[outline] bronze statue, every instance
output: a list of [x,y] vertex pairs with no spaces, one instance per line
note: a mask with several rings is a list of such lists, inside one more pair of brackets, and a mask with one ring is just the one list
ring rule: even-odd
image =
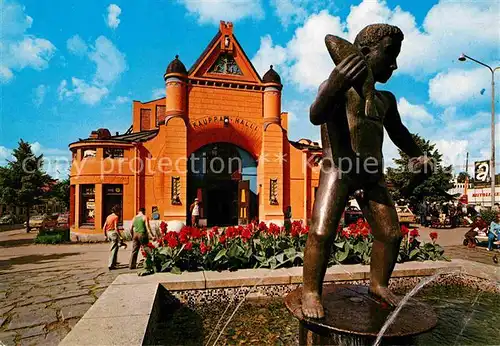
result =
[[[410,185],[416,187],[432,170],[430,162],[412,138],[407,128],[402,124],[395,97],[391,92],[375,90],[373,85],[367,87],[366,82],[386,83],[397,68],[396,59],[399,54],[404,36],[399,28],[386,24],[374,24],[366,27],[355,37],[354,46],[330,36],[325,39],[332,58],[345,57],[335,67],[327,80],[320,85],[318,94],[310,109],[310,119],[313,124],[321,126],[321,136],[323,148],[323,157],[319,186],[314,204],[311,227],[305,251],[303,275],[304,283],[302,298],[302,310],[304,315],[310,318],[322,318],[324,314],[321,298],[322,285],[333,240],[348,198],[352,193],[356,197],[365,217],[370,224],[374,238],[372,250],[370,271],[371,277],[369,290],[372,295],[394,306],[399,300],[387,287],[396,262],[402,237],[396,211],[386,186],[383,170],[382,144],[385,127],[391,139],[400,149],[411,157],[412,168],[421,171]],[[376,107],[374,112],[370,110],[372,101]]]

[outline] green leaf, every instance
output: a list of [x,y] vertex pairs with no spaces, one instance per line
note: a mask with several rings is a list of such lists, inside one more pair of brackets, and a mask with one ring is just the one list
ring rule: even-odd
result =
[[281,253],[275,256],[277,260],[280,264],[284,262],[284,253]]
[[296,251],[294,248],[287,248],[289,249],[285,249],[284,252],[285,256],[289,259],[294,259],[296,255],[297,252]]
[[353,246],[353,250],[357,253],[362,254],[365,252],[367,247],[365,243],[363,242],[358,242]]
[[214,259],[214,261],[217,261],[223,257],[226,256],[227,249],[223,248],[225,249],[220,250]]
[[335,246],[341,249],[344,248],[345,242],[345,241],[342,242],[334,243]]
[[175,266],[173,268],[172,266],[171,273],[174,274],[181,274],[182,272],[179,267]]
[[413,249],[410,253],[409,258],[412,259],[418,255],[420,251],[420,249],[416,248],[417,249]]
[[241,247],[241,246],[236,243],[233,243],[227,252],[227,256],[231,258],[235,258],[239,257],[245,253],[245,252]]
[[343,251],[339,251],[335,253],[336,258],[338,261],[339,262],[343,262],[347,258],[349,254],[349,250],[345,250]]
[[159,249],[159,253],[164,255],[168,257],[173,257],[172,249],[169,247],[168,247],[164,246],[166,247],[162,247]]

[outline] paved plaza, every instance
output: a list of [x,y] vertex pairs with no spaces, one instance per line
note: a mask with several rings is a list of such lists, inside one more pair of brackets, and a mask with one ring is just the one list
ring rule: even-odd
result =
[[[107,287],[119,274],[132,272],[126,268],[131,246],[130,242],[127,250],[120,249],[119,255],[120,269],[111,272],[107,270],[108,249],[109,245],[105,243],[82,244],[44,245],[33,245],[34,233],[27,234],[22,230],[0,232],[0,345],[57,345],[85,313]],[[438,242],[444,246],[448,255],[452,258],[468,259],[488,265],[494,265],[492,259],[493,254],[482,248],[469,249],[461,245],[466,229],[455,229],[451,230],[437,230],[439,235]],[[431,230],[421,228],[420,233],[423,241],[429,241],[428,235]]]

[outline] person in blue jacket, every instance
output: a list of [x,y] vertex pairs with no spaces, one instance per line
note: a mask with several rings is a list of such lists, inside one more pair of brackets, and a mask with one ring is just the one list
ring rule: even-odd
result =
[[488,239],[488,251],[491,251],[493,247],[493,243],[496,241],[500,241],[500,214],[496,214],[495,221],[492,221],[489,228]]

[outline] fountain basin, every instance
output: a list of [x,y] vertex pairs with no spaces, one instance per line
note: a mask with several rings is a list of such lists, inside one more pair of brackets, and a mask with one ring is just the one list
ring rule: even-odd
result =
[[[206,330],[211,331],[225,308],[230,306],[226,318],[230,315],[237,303],[250,292],[252,300],[258,300],[264,310],[269,298],[277,300],[279,319],[287,323],[285,328],[298,339],[298,323],[286,310],[282,302],[283,297],[300,286],[302,267],[273,270],[264,269],[230,272],[185,272],[180,275],[162,273],[139,278],[136,274],[125,274],[118,276],[115,280],[80,320],[60,345],[104,344],[109,345],[122,345],[163,344],[162,340],[174,329],[182,330],[185,337],[200,330],[199,323],[191,331],[184,328],[189,324],[186,320],[193,320],[192,314],[179,325],[166,319],[165,313],[170,316],[179,305],[188,311],[195,311],[195,316],[206,316],[213,324]],[[485,291],[500,293],[500,289],[497,283],[500,279],[500,273],[486,270],[485,265],[479,265],[483,270],[478,270],[478,263],[462,260],[453,260],[449,262],[409,262],[397,265],[390,286],[404,292],[416,285],[423,276],[432,275],[443,269],[456,272],[438,279],[434,284],[439,285],[459,284]],[[370,266],[352,265],[329,267],[325,280],[327,284],[344,283],[366,285]],[[236,317],[253,309],[245,303],[240,309]],[[168,323],[175,328],[165,328]],[[258,321],[260,314],[252,320]]]
[[[376,339],[379,332],[382,328],[393,309],[371,296],[366,285],[356,285],[338,284],[324,286],[322,297],[326,316],[321,319],[309,319],[303,315],[301,303],[302,287],[297,288],[285,297],[285,304],[289,311],[300,321],[299,338],[299,345],[330,345],[334,344],[349,345],[371,345]],[[437,317],[431,306],[412,298],[405,304],[395,320],[384,334],[384,342],[399,345],[412,344],[414,336],[424,333],[435,327],[437,323]]]

